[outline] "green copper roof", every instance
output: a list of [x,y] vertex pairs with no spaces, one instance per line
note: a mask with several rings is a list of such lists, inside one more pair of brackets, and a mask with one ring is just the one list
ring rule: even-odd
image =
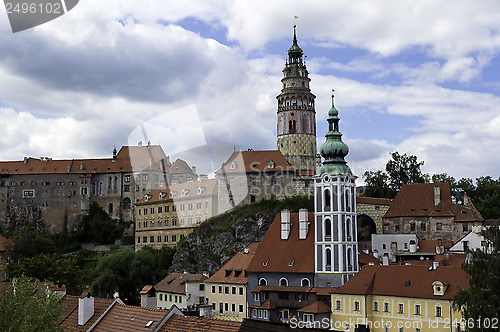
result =
[[338,111],[334,105],[334,96],[332,90],[332,106],[328,113],[329,132],[325,135],[326,139],[325,143],[320,147],[320,152],[324,159],[325,159],[317,174],[319,176],[325,172],[331,175],[345,175],[349,174],[352,175],[352,172],[344,158],[348,154],[349,150],[348,146],[341,139],[342,135],[339,131],[339,124],[340,119],[338,116]]

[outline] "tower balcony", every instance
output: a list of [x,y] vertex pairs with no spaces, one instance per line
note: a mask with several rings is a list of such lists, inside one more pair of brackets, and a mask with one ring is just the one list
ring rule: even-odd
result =
[[278,112],[286,111],[290,111],[303,110],[315,112],[314,106],[302,105],[293,105],[285,106],[279,105],[278,108]]

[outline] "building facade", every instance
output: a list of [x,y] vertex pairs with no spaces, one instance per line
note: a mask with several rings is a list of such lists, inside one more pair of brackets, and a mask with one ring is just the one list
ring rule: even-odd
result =
[[174,246],[179,241],[192,232],[194,228],[211,217],[217,214],[218,190],[216,178],[207,180],[182,183],[170,186],[164,189],[156,189],[146,195],[136,203],[135,214],[135,249],[138,250],[145,246],[150,246],[156,249],[160,249],[164,245]]
[[283,70],[282,89],[280,94],[276,97],[278,102],[277,119],[277,145],[278,149],[295,169],[312,171],[316,171],[316,157],[317,153],[316,142],[315,96],[311,93],[310,86],[310,80],[306,65],[303,59],[303,51],[298,45],[296,34],[295,25],[294,27],[293,45],[287,52],[288,57]]

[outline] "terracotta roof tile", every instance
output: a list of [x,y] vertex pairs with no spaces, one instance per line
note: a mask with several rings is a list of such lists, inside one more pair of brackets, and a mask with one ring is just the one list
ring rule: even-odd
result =
[[94,314],[86,324],[82,326],[78,325],[78,314],[79,296],[65,295],[63,299],[65,306],[62,312],[62,319],[60,323],[61,326],[65,326],[70,331],[76,330],[81,331],[90,328],[96,321],[108,308],[114,301],[113,299],[94,298]]
[[[467,289],[469,283],[466,274],[460,267],[454,266],[441,266],[434,270],[429,270],[428,266],[396,265],[383,266],[377,265],[366,265],[354,277],[341,287],[333,291],[334,294],[350,294],[363,295],[367,294],[387,296],[438,299],[452,299],[459,288]],[[438,281],[449,284],[444,295],[440,296],[434,295],[432,283]]]
[[[287,161],[279,150],[268,150],[266,151],[235,151],[224,164],[223,163],[221,168],[215,172],[216,174],[229,173],[274,172],[285,171],[290,172],[294,172],[295,170]],[[269,167],[272,163],[274,167]]]
[[[429,216],[440,217],[445,217],[454,216],[456,221],[481,221],[484,219],[473,208],[462,205],[452,203],[450,185],[447,183],[427,183],[423,184],[413,184],[403,185],[390,207],[383,218],[400,217],[425,217]],[[435,205],[434,196],[434,187],[440,187],[440,201],[438,205]]]
[[[217,195],[218,190],[217,179],[210,179],[208,180],[187,182],[169,186],[165,188],[156,189],[149,193],[148,193],[135,204],[142,205],[152,204],[160,202],[166,202],[178,199],[185,199],[201,197],[206,197],[214,195]],[[171,192],[175,194],[172,197]]]
[[123,304],[115,303],[111,308],[98,322],[92,331],[100,332],[101,331],[106,332],[129,331],[151,331],[169,311],[165,310],[160,310],[141,307],[129,306]]
[[321,301],[317,301],[317,302],[311,304],[298,310],[299,312],[312,313],[317,313],[315,314],[324,313],[331,313],[331,310],[329,306],[325,303]]
[[[254,256],[259,244],[260,243],[252,243],[243,250],[237,253],[221,268],[208,279],[204,282],[211,283],[223,283],[242,284],[246,284],[248,281],[248,277],[245,276],[245,272]],[[245,253],[245,249],[248,249],[248,253]]]
[[154,286],[157,291],[170,292],[170,293],[185,294],[186,292],[185,283],[189,281],[203,281],[207,279],[207,277],[203,275],[198,274],[182,273],[170,273],[170,274]]
[[162,332],[224,332],[239,331],[242,322],[229,321],[214,319],[193,317],[187,316],[182,316],[174,314],[167,321],[158,331]]
[[314,273],[314,260],[310,258],[314,256],[314,213],[308,212],[309,231],[305,240],[299,240],[299,213],[290,213],[290,220],[292,224],[290,230],[290,234],[288,240],[281,240],[281,214],[278,214],[266,233],[258,247],[254,257],[247,270],[253,272],[269,272],[298,273]]

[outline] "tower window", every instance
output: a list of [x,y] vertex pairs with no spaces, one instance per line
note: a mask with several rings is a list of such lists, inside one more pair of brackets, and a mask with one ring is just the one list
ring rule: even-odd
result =
[[289,123],[289,132],[292,133],[296,133],[296,120],[290,120]]

